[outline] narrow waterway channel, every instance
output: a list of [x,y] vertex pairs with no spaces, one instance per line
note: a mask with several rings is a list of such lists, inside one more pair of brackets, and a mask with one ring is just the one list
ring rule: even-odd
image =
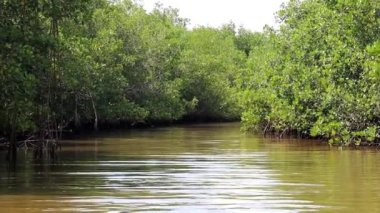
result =
[[[118,131],[89,136],[76,140],[64,141],[56,161],[49,163],[41,163],[34,160],[31,153],[19,152],[16,169],[10,171],[4,160],[0,160],[0,212],[156,212],[163,211],[186,212],[361,212],[380,212],[380,171],[378,167],[380,160],[380,152],[373,149],[367,150],[338,149],[316,142],[291,139],[278,140],[259,136],[242,134],[239,129],[239,124],[202,124],[139,130]],[[5,159],[5,153],[0,152],[0,158]]]

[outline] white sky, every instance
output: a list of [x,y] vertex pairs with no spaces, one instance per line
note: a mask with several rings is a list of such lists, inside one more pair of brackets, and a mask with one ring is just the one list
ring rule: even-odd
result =
[[171,6],[178,9],[181,17],[190,19],[190,27],[200,26],[199,25],[215,27],[219,27],[223,24],[228,23],[231,21],[235,23],[237,27],[242,26],[253,31],[261,31],[265,24],[272,26],[275,26],[275,17],[274,13],[280,9],[280,4],[288,0],[140,0],[146,10],[151,11],[157,1],[161,2],[165,6]]

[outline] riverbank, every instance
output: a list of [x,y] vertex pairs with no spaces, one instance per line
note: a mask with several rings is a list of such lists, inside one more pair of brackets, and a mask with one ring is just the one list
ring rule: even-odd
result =
[[[60,133],[61,137],[50,141],[55,143],[61,140],[78,138],[84,135],[90,135],[98,132],[102,133],[112,131],[124,130],[143,129],[149,129],[179,125],[209,124],[218,122],[223,123],[241,122],[237,119],[216,118],[208,117],[199,117],[193,118],[189,117],[185,117],[184,119],[168,121],[157,121],[135,122],[120,121],[116,122],[100,122],[98,125],[98,129],[95,130],[93,127],[93,123],[82,124],[80,128],[76,128],[73,123],[70,125]],[[19,135],[16,139],[17,148],[33,149],[34,147],[38,147],[42,140],[38,139],[38,133],[29,133],[27,134]],[[0,136],[0,150],[4,150],[8,149],[10,143],[8,138],[4,136]]]
[[[56,143],[60,141],[71,140],[92,137],[98,135],[106,135],[113,132],[134,132],[134,130],[141,131],[154,131],[157,129],[179,127],[177,128],[182,128],[194,126],[209,126],[218,125],[223,126],[232,124],[241,128],[241,122],[237,120],[225,119],[183,119],[183,120],[164,122],[150,122],[132,123],[124,122],[108,124],[103,123],[97,131],[93,129],[91,124],[85,125],[80,129],[69,129],[63,132],[62,137],[59,141],[50,141]],[[380,150],[380,143],[370,143],[364,142],[357,145],[353,144],[336,143],[330,144],[327,139],[313,137],[297,136],[297,134],[287,134],[280,137],[276,134],[266,133],[267,134],[261,133],[246,132],[242,131],[242,134],[248,135],[259,135],[267,140],[275,141],[275,143],[286,143],[293,140],[302,140],[308,143],[298,145],[302,146],[306,145],[310,142],[329,147],[336,147],[360,150],[364,150],[371,149]],[[23,149],[28,149],[32,150],[38,147],[41,141],[35,140],[33,136],[29,136],[29,139],[22,139],[17,141],[17,147]],[[4,137],[0,139],[0,150],[7,150],[9,147],[9,143]]]

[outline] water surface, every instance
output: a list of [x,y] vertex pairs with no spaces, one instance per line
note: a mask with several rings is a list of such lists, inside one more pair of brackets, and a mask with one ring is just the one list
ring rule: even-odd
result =
[[[292,139],[279,140],[252,135],[245,135],[240,132],[238,124],[204,124],[139,130],[117,131],[90,136],[77,140],[65,141],[56,161],[49,163],[36,162],[30,153],[20,152],[15,171],[10,170],[4,160],[0,161],[0,212],[181,212],[380,212],[380,170],[376,168],[380,159],[380,152],[373,150],[343,150],[326,146],[315,141],[304,141]],[[5,159],[5,153],[0,153],[0,158]]]

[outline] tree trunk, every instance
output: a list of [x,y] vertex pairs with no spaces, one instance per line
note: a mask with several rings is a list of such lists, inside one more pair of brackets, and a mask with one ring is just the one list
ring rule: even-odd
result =
[[75,105],[74,118],[74,122],[75,128],[79,129],[81,124],[80,125],[80,120],[78,112],[78,97],[79,96],[75,95]]
[[98,117],[95,104],[92,94],[90,92],[90,96],[91,100],[94,113],[94,130],[97,131],[98,129]]
[[16,120],[15,117],[17,117],[13,114],[11,118],[11,126],[9,146],[8,154],[8,158],[9,162],[15,163],[17,158],[17,149],[16,132],[15,128],[16,124],[15,125]]

